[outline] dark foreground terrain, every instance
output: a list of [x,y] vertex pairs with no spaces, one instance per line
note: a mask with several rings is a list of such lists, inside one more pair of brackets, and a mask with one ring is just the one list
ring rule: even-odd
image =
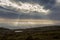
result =
[[[21,29],[12,30],[4,28],[0,28],[0,40],[60,40],[60,26],[48,26],[46,27],[40,27],[36,28],[24,29],[25,30]],[[24,32],[14,32],[17,31],[21,31],[22,30]]]

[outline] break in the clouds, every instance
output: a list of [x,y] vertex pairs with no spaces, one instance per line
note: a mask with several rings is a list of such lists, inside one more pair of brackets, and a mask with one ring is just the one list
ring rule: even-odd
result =
[[[20,20],[16,19],[8,19],[0,18],[0,27],[3,27],[11,29],[23,29],[30,28],[39,27],[46,26],[55,25],[59,25],[60,23],[60,21],[52,20],[47,20],[43,19],[45,20],[42,20],[38,19],[40,20],[34,19],[18,19]],[[17,21],[18,21],[18,22],[17,23]]]
[[[44,25],[48,25],[46,24],[53,25],[55,24],[56,25],[60,24],[60,21],[57,20],[60,20],[60,1],[58,0],[0,0],[0,27],[3,26],[9,26],[7,28],[13,28],[11,29],[18,28],[27,28],[35,27],[37,23],[37,26],[39,23],[39,26]],[[23,22],[20,21],[23,19]],[[28,20],[27,21],[27,19],[28,19]],[[34,20],[31,20],[32,19]],[[39,20],[38,21],[38,19],[39,19]],[[43,20],[45,21],[42,21]],[[46,20],[47,20],[47,21],[46,22]],[[37,22],[36,23],[36,21],[37,21]],[[33,25],[32,26],[32,24],[33,24]],[[24,26],[23,27],[23,25],[24,25]],[[13,26],[14,27],[12,27],[12,26]],[[17,26],[19,27],[16,27]],[[29,26],[30,27],[28,27],[28,26]]]
[[[0,0],[0,6],[4,8],[4,10],[1,10],[3,12],[4,11],[5,13],[4,12],[2,17],[5,17],[6,18],[8,16],[8,18],[15,18],[16,15],[13,15],[13,14],[16,14],[19,15],[19,18],[24,18],[25,19],[25,18],[44,19],[44,18],[49,18],[46,16],[49,15],[50,13],[52,11],[50,10],[55,3],[55,0]],[[13,15],[13,16],[10,16],[10,15]],[[5,10],[7,10],[6,12]],[[5,16],[6,14],[7,16]],[[11,12],[8,12],[11,11]],[[16,17],[17,18],[18,16]],[[9,13],[9,14],[8,13]],[[7,14],[8,14],[8,15]],[[13,16],[14,16],[14,17]]]

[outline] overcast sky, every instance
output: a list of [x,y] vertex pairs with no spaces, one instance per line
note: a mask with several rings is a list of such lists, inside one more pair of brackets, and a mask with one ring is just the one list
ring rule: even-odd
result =
[[[54,24],[58,23],[56,24],[60,23],[60,22],[56,22],[56,21],[60,21],[60,0],[0,0],[0,26],[4,25],[2,26],[14,26],[12,25],[17,26],[14,24],[19,24],[17,22],[19,18],[19,20],[22,19],[33,19],[46,20],[52,21],[52,22],[47,22],[51,24],[53,23]],[[13,28],[15,27],[10,27]],[[21,27],[24,28],[26,27]],[[44,23],[46,23],[45,21]],[[54,20],[54,23],[53,21]],[[13,23],[14,22],[16,23]],[[16,26],[16,28],[17,28],[17,27]],[[19,28],[19,27],[18,26],[18,28]],[[1,24],[2,24],[2,25],[1,25]]]

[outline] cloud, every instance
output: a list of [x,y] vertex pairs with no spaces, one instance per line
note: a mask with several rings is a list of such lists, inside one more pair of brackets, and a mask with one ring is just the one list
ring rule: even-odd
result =
[[22,19],[42,19],[47,17],[45,16],[41,16],[44,14],[36,13],[38,12],[34,13],[35,12],[26,14],[24,13],[12,12],[7,10],[1,9],[0,10],[0,18],[13,19],[19,19],[17,18]]
[[60,3],[60,0],[56,0],[56,3]]
[[18,18],[18,14],[16,14],[9,12],[0,11],[0,18],[4,18],[11,19],[17,19]]
[[[32,1],[32,0],[29,0],[27,1],[27,0],[23,0],[23,1],[21,0],[19,1],[19,0],[5,0],[5,1],[4,0],[0,0],[1,3],[0,3],[0,6],[2,6],[4,8],[4,11],[5,13],[3,13],[2,17],[5,17],[6,18],[7,17],[7,18],[17,18],[17,15],[19,15],[19,18],[32,18],[32,19],[34,18],[34,19],[43,19],[44,18],[45,19],[45,18],[49,18],[47,16],[49,14],[50,11],[49,7],[52,6],[52,4],[54,4],[55,2],[54,0],[53,1],[52,0],[50,1],[50,0],[46,0],[45,2],[44,0],[34,0]],[[15,14],[12,14],[12,13],[15,13]],[[52,1],[53,3],[51,3]],[[5,9],[8,9],[8,10]],[[13,6],[13,5],[15,5]],[[27,6],[27,5],[29,5]],[[13,11],[15,11],[13,12]],[[8,14],[8,13],[10,13]],[[26,13],[28,13],[26,14]],[[6,15],[4,16],[4,15]],[[5,10],[6,10],[6,11]],[[8,10],[9,10],[9,11]],[[16,12],[15,12],[16,11]],[[25,13],[25,14],[24,13]],[[0,14],[1,15],[1,14]],[[46,15],[46,16],[45,16]],[[16,17],[15,17],[16,16]]]
[[59,7],[57,11],[57,9],[53,11],[51,11],[53,12],[48,15],[49,17],[49,19],[54,20],[60,20],[60,14]]
[[60,1],[60,0],[56,0],[56,4],[52,7],[51,12],[48,16],[49,16],[49,19],[54,20],[60,20],[60,2],[57,1]]
[[[7,28],[15,29],[16,28],[17,29],[17,28],[31,28],[31,27],[37,27],[37,26],[41,26],[44,25],[45,26],[49,24],[49,25],[57,25],[57,24],[60,24],[60,21],[57,20],[60,20],[60,6],[59,6],[59,0],[58,1],[55,1],[55,0],[5,0],[5,1],[4,0],[0,0],[0,28],[2,26]],[[33,19],[33,21],[30,20]],[[23,22],[20,21],[23,20]],[[19,21],[19,24],[18,24],[18,21]],[[27,20],[28,18],[29,20]],[[36,22],[37,20],[38,22]],[[47,19],[45,20],[45,19]],[[29,21],[27,22],[27,21]],[[38,24],[40,24],[38,25]],[[26,20],[25,19],[26,19]],[[39,20],[38,19],[39,19]],[[35,21],[34,21],[35,20]],[[44,21],[43,20],[44,20]],[[47,20],[47,21],[46,21]],[[25,22],[26,21],[26,22]],[[33,24],[33,25],[32,24]],[[37,25],[36,25],[37,24]],[[23,25],[24,25],[24,26]]]
[[32,3],[36,3],[42,5],[47,9],[51,8],[56,2],[55,0],[11,0],[11,2],[15,2],[16,4],[20,4],[17,2],[21,2],[20,1],[24,3],[26,2],[34,4]]
[[[50,10],[48,9],[46,10],[46,9],[44,9],[44,6],[42,6],[36,3],[31,4],[31,3],[25,2],[24,4],[23,2],[20,1],[19,3],[20,5],[17,4],[16,3],[12,3],[10,0],[6,0],[6,1],[1,0],[0,6],[1,6],[5,8],[7,7],[7,9],[10,9],[12,8],[15,9],[16,11],[19,11],[24,13],[30,13],[30,12],[34,12],[35,10],[36,12],[43,13],[44,15],[47,15]],[[13,5],[15,5],[13,6]],[[8,2],[8,3],[7,3]],[[9,8],[8,8],[9,7]],[[11,8],[10,8],[11,7]]]
[[[5,0],[5,1],[4,0],[0,0],[0,6],[2,6],[4,8],[3,11],[1,12],[2,9],[0,8],[0,17],[3,17],[3,18],[10,18],[10,19],[13,19],[13,18],[15,19],[16,18],[17,19],[19,14],[19,18],[24,19],[26,18],[26,19],[29,18],[29,19],[55,19],[56,18],[56,19],[60,19],[58,18],[59,16],[58,15],[59,15],[59,12],[58,12],[59,11],[58,9],[60,9],[60,8],[58,8],[55,6],[56,3],[55,3],[55,0],[29,0],[27,1],[27,0]],[[56,14],[56,17],[55,17],[55,14]],[[34,12],[32,12],[33,10]],[[54,13],[55,11],[56,13]],[[59,0],[57,1],[58,2]],[[46,12],[48,12],[46,13]],[[50,13],[50,12],[52,12]],[[14,6],[13,6],[14,5]],[[28,6],[27,5],[28,5]],[[32,7],[33,6],[33,7]],[[55,7],[54,6],[55,6]],[[57,10],[58,10],[58,11]],[[19,11],[19,12],[18,11]],[[50,11],[50,12],[49,12]],[[24,13],[25,13],[25,14]],[[56,14],[57,13],[57,14]]]

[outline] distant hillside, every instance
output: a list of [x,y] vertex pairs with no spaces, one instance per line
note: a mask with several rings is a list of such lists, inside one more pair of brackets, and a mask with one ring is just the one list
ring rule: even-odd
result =
[[24,31],[22,32],[27,31],[44,31],[55,30],[60,30],[60,26],[44,26],[42,27],[37,27],[33,28],[21,29],[13,29],[13,30],[6,28],[0,28],[0,31],[3,31],[1,32],[6,31]]
[[[39,38],[41,40],[60,40],[60,26],[46,26],[44,27],[39,27],[26,29],[17,29],[13,30],[5,28],[0,28],[0,40],[26,40],[27,37],[32,36],[34,38],[32,39]],[[15,32],[16,31],[18,32]],[[20,32],[19,33],[19,31],[20,31]],[[22,32],[21,33],[21,31],[22,31]]]
[[55,30],[60,30],[60,26],[43,26],[45,27],[40,27],[30,28],[23,31],[44,31]]
[[5,28],[2,28],[1,26],[0,30],[0,34],[6,34],[4,33],[8,34],[6,33],[15,32],[9,29]]

